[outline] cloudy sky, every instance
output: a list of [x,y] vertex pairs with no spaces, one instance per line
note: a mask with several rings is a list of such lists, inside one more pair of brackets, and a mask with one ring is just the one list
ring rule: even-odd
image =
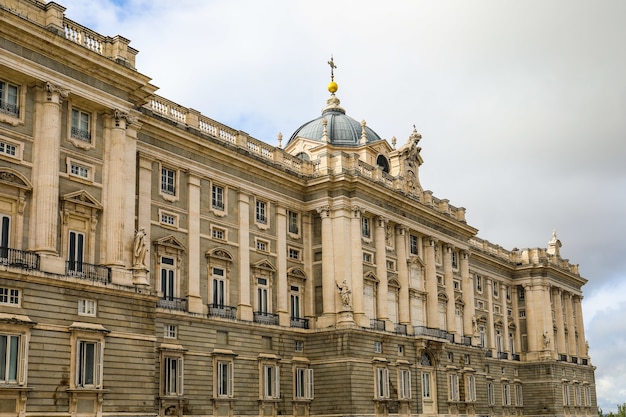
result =
[[505,248],[546,247],[554,228],[563,244],[561,255],[580,265],[581,274],[588,279],[583,306],[592,362],[597,368],[598,403],[606,412],[626,401],[626,254],[626,49],[626,3],[622,0],[585,1],[571,0],[505,2],[497,0],[441,1],[213,0],[57,0],[67,8],[66,16],[107,36],[122,35],[138,50],[137,69],[152,78],[160,95],[276,146],[278,131],[288,138],[299,125],[318,116],[328,96],[329,56],[334,54],[339,97],[349,116],[365,121],[384,139],[398,138],[398,147],[406,141],[414,125],[423,136],[421,185],[455,205],[467,208],[467,221],[480,230],[479,236]]

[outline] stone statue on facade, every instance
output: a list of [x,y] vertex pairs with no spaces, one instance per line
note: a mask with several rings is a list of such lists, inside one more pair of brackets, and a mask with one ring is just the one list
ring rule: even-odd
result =
[[351,291],[348,286],[346,280],[344,280],[342,284],[336,284],[338,288],[341,297],[342,303],[344,308],[350,308],[351,306],[351,301],[350,299],[351,295]]
[[133,265],[134,268],[146,268],[145,260],[147,251],[146,236],[145,229],[142,227],[136,232],[134,240]]
[[550,338],[547,331],[543,333],[543,339],[544,349],[549,349],[550,343]]

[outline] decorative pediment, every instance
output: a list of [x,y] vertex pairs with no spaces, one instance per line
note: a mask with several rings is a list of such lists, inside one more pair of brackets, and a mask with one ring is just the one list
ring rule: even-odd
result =
[[487,322],[487,318],[486,315],[482,314],[478,315],[476,318],[477,323],[478,322],[485,323]]
[[440,291],[438,294],[438,299],[444,301],[448,302],[448,296],[444,293],[446,292]]
[[416,255],[412,255],[408,258],[407,263],[409,265],[418,265],[422,267],[425,267],[425,264],[423,260],[418,256]]
[[288,269],[287,274],[289,277],[302,279],[304,280],[306,279],[306,275],[302,269],[295,267],[291,267],[293,268]]
[[257,269],[263,270],[265,271],[276,272],[276,268],[266,259],[264,259],[252,264],[252,268]]
[[25,190],[27,191],[31,191],[33,187],[29,180],[22,174],[10,168],[4,167],[0,167],[0,183]]
[[455,296],[455,304],[460,306],[464,306],[465,304],[461,296],[457,296],[456,298]]
[[369,271],[364,274],[364,280],[367,280],[372,281],[378,283],[379,281],[376,276],[374,272],[370,271]]
[[102,204],[89,193],[84,190],[81,190],[64,195],[60,199],[65,203],[73,203],[77,205],[80,205],[93,208],[97,210],[102,210],[103,208]]
[[206,252],[205,256],[209,258],[213,258],[218,259],[229,262],[233,262],[233,256],[226,250],[222,248],[217,248]]
[[173,235],[169,235],[154,241],[154,246],[160,246],[173,249],[182,252],[186,250],[185,246]]
[[388,281],[388,286],[393,287],[400,288],[400,284],[398,280],[394,278]]

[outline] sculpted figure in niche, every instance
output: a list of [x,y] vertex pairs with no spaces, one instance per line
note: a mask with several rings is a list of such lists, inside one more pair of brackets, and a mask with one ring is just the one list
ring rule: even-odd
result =
[[544,348],[544,349],[548,349],[550,344],[550,338],[548,334],[548,332],[544,332],[543,336]]
[[147,251],[146,236],[145,229],[142,227],[136,232],[134,242],[134,252],[133,267],[146,267],[145,263],[145,259]]

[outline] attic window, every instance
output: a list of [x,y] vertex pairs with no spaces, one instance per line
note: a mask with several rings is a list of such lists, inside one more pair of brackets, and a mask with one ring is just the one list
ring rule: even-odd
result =
[[377,166],[381,167],[384,173],[389,173],[389,163],[386,158],[382,155],[379,155],[377,158]]
[[295,156],[298,158],[305,161],[310,161],[310,156],[305,152],[300,152]]

